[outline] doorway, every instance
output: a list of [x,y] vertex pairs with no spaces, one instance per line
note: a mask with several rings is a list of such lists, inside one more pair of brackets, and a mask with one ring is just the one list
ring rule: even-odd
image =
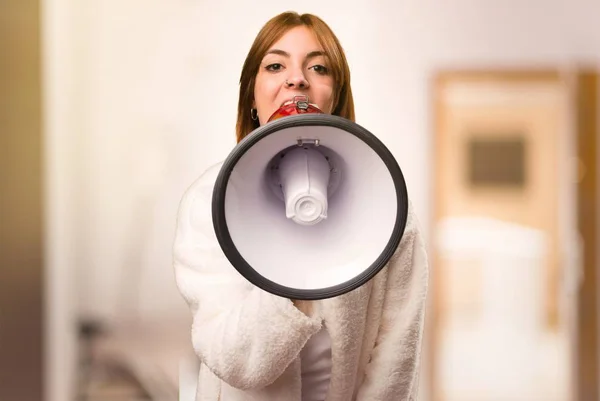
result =
[[[453,71],[437,74],[434,85],[435,137],[434,214],[432,232],[432,307],[430,333],[430,392],[432,401],[576,400],[583,390],[576,373],[581,362],[580,322],[582,273],[585,268],[583,248],[584,242],[595,243],[595,222],[582,237],[579,199],[582,180],[582,150],[588,149],[594,136],[581,137],[581,110],[586,109],[586,128],[597,116],[597,111],[590,116],[591,95],[581,97],[582,74],[549,70],[537,71]],[[594,176],[595,164],[585,174]],[[587,156],[586,163],[595,160],[595,154]],[[597,362],[587,366],[597,372]],[[587,338],[588,349],[595,340]]]

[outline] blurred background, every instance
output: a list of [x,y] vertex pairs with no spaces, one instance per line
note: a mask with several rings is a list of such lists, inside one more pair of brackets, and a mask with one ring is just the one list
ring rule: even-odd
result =
[[239,73],[248,49],[260,27],[271,17],[288,9],[321,16],[341,39],[351,67],[358,123],[377,135],[397,157],[428,244],[431,266],[431,283],[421,379],[420,401],[599,400],[598,297],[598,151],[600,44],[600,2],[594,0],[498,1],[483,0],[429,1],[331,1],[299,6],[295,2],[158,0],[139,1],[2,0],[0,10],[0,401],[135,400],[192,400],[197,362],[190,345],[190,313],[176,289],[171,263],[176,211],[183,192],[209,165],[224,159],[233,146]]

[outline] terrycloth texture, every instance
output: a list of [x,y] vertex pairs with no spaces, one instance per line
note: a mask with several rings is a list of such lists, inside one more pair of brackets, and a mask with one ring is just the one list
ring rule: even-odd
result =
[[387,266],[365,285],[342,296],[315,302],[310,317],[296,308],[291,301],[268,293],[247,282],[229,263],[219,246],[213,230],[211,208],[212,190],[221,164],[208,170],[185,193],[180,205],[174,249],[174,266],[178,288],[193,312],[192,340],[194,348],[201,361],[196,401],[301,401],[301,374],[300,353],[309,338],[319,331],[325,321],[331,338],[332,356],[332,369],[330,385],[326,401],[416,401],[428,274],[426,255],[412,207],[401,243]]

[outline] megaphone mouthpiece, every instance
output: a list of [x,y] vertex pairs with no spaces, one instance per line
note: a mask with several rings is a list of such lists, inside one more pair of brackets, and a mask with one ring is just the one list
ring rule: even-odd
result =
[[312,147],[303,147],[291,150],[281,160],[279,167],[279,179],[284,197],[286,217],[301,225],[315,225],[327,217],[327,189],[330,177],[330,166],[324,155]]

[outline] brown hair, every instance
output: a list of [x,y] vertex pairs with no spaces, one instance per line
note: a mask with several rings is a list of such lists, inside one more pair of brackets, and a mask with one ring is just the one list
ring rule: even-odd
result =
[[330,68],[334,82],[334,94],[332,114],[354,121],[355,119],[353,98],[350,83],[350,72],[342,46],[333,32],[325,22],[318,17],[310,14],[299,14],[295,12],[285,12],[274,17],[263,26],[254,41],[245,60],[241,73],[236,128],[237,143],[259,126],[258,120],[251,120],[251,109],[254,98],[254,89],[256,76],[262,59],[271,46],[289,30],[298,26],[306,26],[314,32],[331,64]]

